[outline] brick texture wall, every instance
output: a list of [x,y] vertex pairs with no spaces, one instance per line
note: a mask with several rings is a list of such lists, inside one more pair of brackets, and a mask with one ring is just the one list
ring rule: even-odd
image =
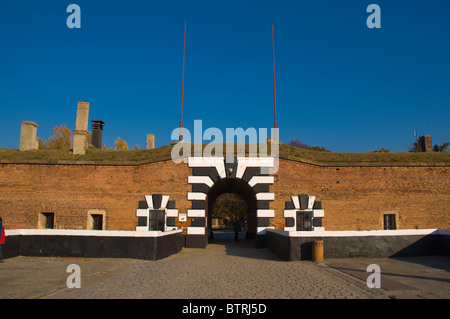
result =
[[[39,215],[43,212],[51,212],[55,214],[55,228],[66,229],[89,229],[89,213],[104,213],[105,230],[135,230],[137,223],[136,211],[139,201],[145,200],[144,195],[157,194],[169,195],[171,200],[175,200],[179,213],[186,213],[191,206],[186,194],[192,190],[186,179],[192,173],[185,163],[175,164],[170,160],[137,166],[66,165],[46,164],[1,164],[0,175],[0,213],[6,229],[39,228]],[[322,167],[281,159],[275,182],[269,189],[275,193],[275,201],[271,203],[271,209],[275,209],[275,218],[271,220],[271,225],[283,229],[285,221],[283,215],[285,201],[290,201],[290,196],[304,194],[316,196],[316,200],[321,201],[326,214],[323,223],[325,230],[362,230],[383,229],[383,214],[396,214],[398,229],[425,228],[450,228],[449,216],[447,211],[450,206],[450,172],[448,167]],[[176,223],[181,228],[188,227],[187,223]]]
[[[322,223],[326,230],[366,230],[383,229],[383,214],[396,214],[397,224],[397,229],[432,228],[450,228],[450,219],[447,211],[450,206],[450,171],[448,167],[322,167],[284,160],[280,160],[280,165],[273,188],[276,200],[273,204],[273,208],[279,213],[284,209],[284,202],[289,200],[292,195],[306,194],[316,196],[316,200],[322,201],[322,206],[326,212]],[[272,224],[278,228],[284,223],[282,215],[278,214]]]
[[40,212],[53,212],[55,216],[55,228],[68,229],[86,229],[88,224],[90,210],[105,213],[105,229],[112,230],[135,230],[137,223],[136,210],[140,201],[145,200],[145,195],[161,193],[170,196],[169,200],[175,200],[177,208],[182,212],[186,212],[188,205],[186,197],[189,187],[187,183],[188,169],[186,165],[176,165],[171,160],[138,166],[106,166],[84,165],[30,165],[2,164],[0,172],[0,215],[3,219],[5,227],[12,229],[25,228],[38,228]]

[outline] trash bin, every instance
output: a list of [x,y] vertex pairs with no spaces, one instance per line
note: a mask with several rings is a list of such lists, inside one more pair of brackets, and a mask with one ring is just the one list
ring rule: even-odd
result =
[[312,260],[318,262],[323,261],[323,247],[324,241],[322,240],[315,240],[314,242],[313,240],[312,251]]

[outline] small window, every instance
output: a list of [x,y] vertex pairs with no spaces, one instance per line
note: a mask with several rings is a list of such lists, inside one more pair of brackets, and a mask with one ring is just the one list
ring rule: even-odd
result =
[[152,231],[164,231],[165,223],[165,211],[163,210],[152,210],[150,211],[149,222],[149,230]]
[[95,230],[102,230],[103,228],[103,215],[99,214],[93,214],[91,215],[92,219],[92,229]]
[[54,213],[51,213],[47,212],[45,213],[41,213],[40,216],[40,227],[42,228],[49,229],[53,229],[54,227]]
[[395,214],[384,214],[384,230],[393,230],[397,229],[396,225],[396,221]]
[[311,220],[312,222],[311,216],[311,212],[297,212],[297,231],[311,231],[312,229],[312,225]]

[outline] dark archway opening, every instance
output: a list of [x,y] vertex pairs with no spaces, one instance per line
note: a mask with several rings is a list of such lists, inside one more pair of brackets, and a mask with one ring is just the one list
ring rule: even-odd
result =
[[252,188],[244,180],[236,178],[225,178],[220,180],[219,180],[212,186],[207,194],[206,201],[206,207],[207,225],[206,234],[210,235],[213,216],[213,206],[216,201],[221,195],[229,193],[238,195],[245,201],[246,209],[246,216],[242,218],[245,219],[245,238],[250,239],[255,238],[257,229],[257,217],[256,219],[257,202],[256,195]]

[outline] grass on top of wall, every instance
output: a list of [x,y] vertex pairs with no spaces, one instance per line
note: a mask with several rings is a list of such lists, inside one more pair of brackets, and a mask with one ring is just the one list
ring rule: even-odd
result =
[[[71,150],[41,150],[21,151],[17,149],[0,149],[0,163],[56,163],[62,161],[79,162],[77,161],[101,163],[114,162],[118,164],[121,162],[126,163],[138,162],[139,163],[152,162],[171,159],[171,152],[174,145],[168,145],[149,150],[145,149],[137,150],[118,151],[90,148],[85,155],[73,155]],[[280,144],[279,151],[279,157],[281,158],[321,165],[356,164],[370,165],[371,163],[376,164],[394,164],[398,163],[407,164],[431,164],[445,166],[450,165],[450,152],[429,152],[425,153],[409,152],[386,153],[381,152],[350,153],[317,151],[304,149],[282,144]],[[267,154],[271,156],[270,145],[269,143]],[[248,144],[246,144],[246,153],[248,156]],[[224,156],[226,151],[225,144],[223,148]],[[234,154],[236,154],[237,148],[235,147]],[[194,154],[192,145],[191,152]]]

